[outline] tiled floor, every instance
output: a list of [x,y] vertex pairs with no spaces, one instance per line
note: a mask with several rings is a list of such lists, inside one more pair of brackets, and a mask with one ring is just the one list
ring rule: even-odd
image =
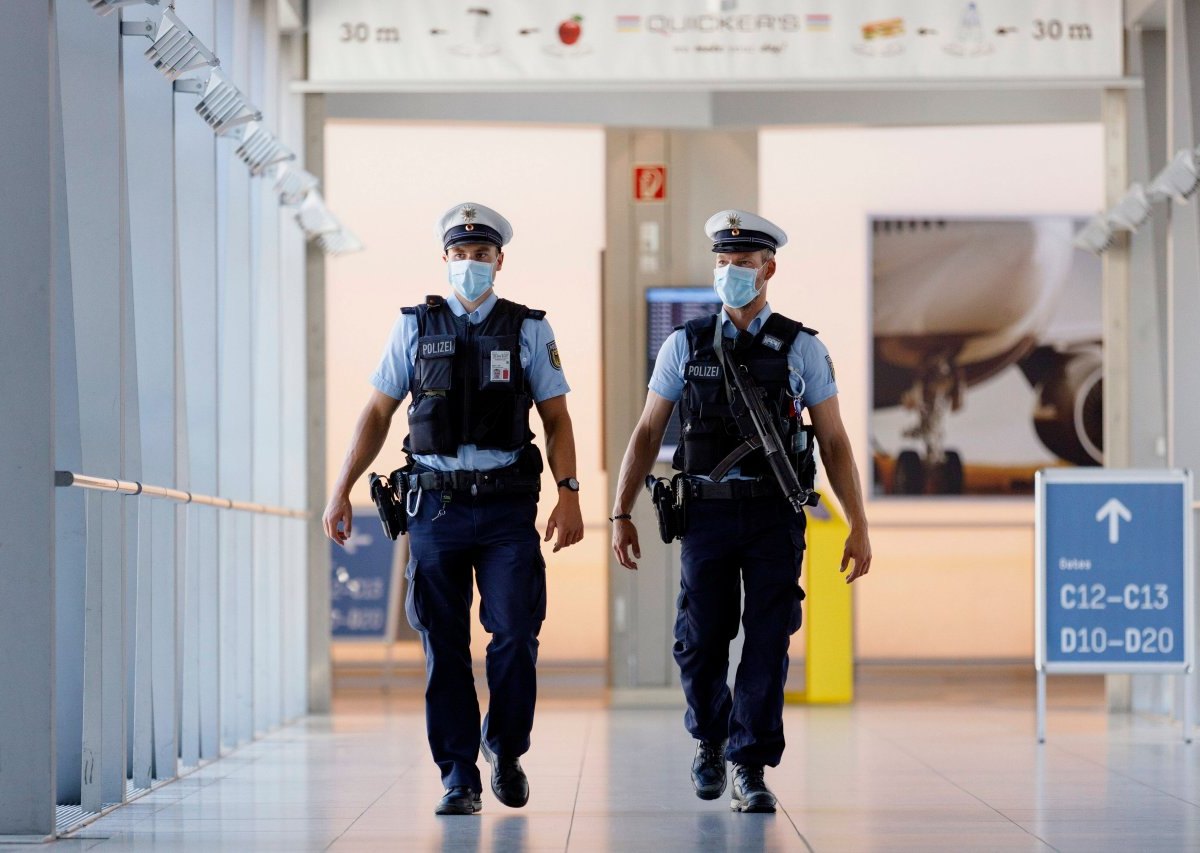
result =
[[900,680],[894,690],[866,690],[853,708],[787,708],[788,749],[783,765],[766,776],[782,804],[778,815],[733,815],[726,798],[706,803],[692,795],[687,772],[693,750],[677,709],[609,709],[596,697],[546,698],[539,709],[533,749],[524,760],[533,794],[525,810],[506,809],[486,790],[480,817],[435,818],[431,809],[442,792],[424,742],[423,712],[413,698],[344,705],[331,718],[314,718],[281,731],[87,826],[54,846],[56,850],[333,851],[780,851],[983,850],[1144,851],[1200,850],[1200,746],[1183,746],[1177,729],[1162,721],[1107,717],[1095,688],[1067,697],[1053,686],[1048,743],[1041,748],[1033,740],[1032,692],[1026,683],[989,690],[943,683],[938,689],[911,690]]

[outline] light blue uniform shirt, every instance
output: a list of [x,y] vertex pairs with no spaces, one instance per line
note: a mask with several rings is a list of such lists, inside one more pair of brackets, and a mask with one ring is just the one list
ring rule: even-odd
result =
[[[535,403],[568,393],[570,389],[560,365],[555,366],[551,359],[551,352],[557,353],[553,330],[546,320],[525,319],[520,330],[520,361]],[[394,325],[379,365],[370,381],[377,390],[397,400],[403,400],[410,394],[416,353],[418,332],[416,315],[402,313]],[[518,459],[519,451],[510,452],[477,448],[473,445],[464,444],[459,447],[457,456],[422,455],[413,456],[418,463],[435,470],[491,470],[513,464]],[[499,300],[494,292],[467,318],[472,325],[483,323]],[[455,294],[446,298],[447,305],[457,318],[468,314]]]
[[[789,383],[792,394],[800,398],[804,407],[814,406],[836,395],[837,391],[832,360],[826,347],[816,336],[801,332],[797,336],[788,353]],[[685,330],[676,330],[665,340],[657,356],[655,366],[648,384],[649,390],[673,402],[680,401],[685,384],[685,368],[688,358],[687,336]],[[747,330],[751,334],[757,334],[773,311],[767,303],[750,323]],[[738,330],[723,307],[721,313],[723,337],[735,338]],[[735,466],[725,479],[741,479],[740,470]]]

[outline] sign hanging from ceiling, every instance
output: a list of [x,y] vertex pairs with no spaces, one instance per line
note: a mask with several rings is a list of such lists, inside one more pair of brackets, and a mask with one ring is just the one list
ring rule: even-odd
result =
[[659,85],[688,84],[727,88],[810,82],[1033,79],[1111,79],[1123,76],[1121,0],[965,0],[931,3],[926,0],[697,0],[490,0],[310,0],[309,51],[310,81],[318,87],[476,91],[504,88],[561,88],[579,84]]

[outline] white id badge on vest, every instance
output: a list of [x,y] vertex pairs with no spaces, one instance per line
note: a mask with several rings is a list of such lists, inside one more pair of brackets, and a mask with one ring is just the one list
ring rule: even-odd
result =
[[494,383],[497,382],[511,382],[511,352],[507,350],[495,350],[490,353],[490,381]]

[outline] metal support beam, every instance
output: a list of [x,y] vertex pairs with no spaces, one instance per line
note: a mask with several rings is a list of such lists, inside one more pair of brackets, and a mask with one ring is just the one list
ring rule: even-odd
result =
[[[1200,317],[1200,214],[1194,199],[1191,204],[1171,204],[1168,244],[1168,304],[1169,342],[1168,399],[1169,413],[1168,466],[1195,470],[1200,467],[1200,433],[1195,429],[1200,420],[1200,396],[1195,393],[1195,365],[1200,363],[1200,340],[1194,332]],[[1200,139],[1200,59],[1200,0],[1171,0],[1168,9],[1168,151],[1194,147]]]
[[5,121],[0,156],[0,265],[6,281],[0,292],[0,396],[6,411],[0,422],[0,480],[6,484],[0,496],[0,648],[21,651],[0,656],[0,836],[48,837],[55,827],[54,676],[55,587],[53,469],[54,438],[53,301],[55,234],[52,203],[56,154],[52,141],[55,111],[58,107],[53,3],[42,0],[8,7],[0,36],[0,116],[21,118]]
[[[1116,234],[1113,246],[1103,254],[1102,295],[1104,334],[1103,402],[1104,420],[1104,457],[1106,466],[1119,468],[1129,466],[1130,407],[1129,268],[1129,235],[1123,232]],[[1101,101],[1104,132],[1105,186],[1106,204],[1111,207],[1121,198],[1128,186],[1127,104],[1125,90],[1106,90]],[[1125,712],[1131,709],[1131,684],[1129,675],[1108,675],[1106,679],[1107,704],[1110,711]]]
[[[1130,458],[1130,394],[1132,382],[1130,372],[1130,257],[1128,233],[1119,231],[1112,247],[1104,253],[1102,274],[1104,339],[1104,460],[1107,467],[1128,467]],[[1123,90],[1107,90],[1103,97],[1103,111],[1106,205],[1110,207],[1116,204],[1126,191],[1129,182],[1127,121],[1127,93]]]
[[[307,350],[306,381],[307,414],[306,435],[307,509],[314,514],[309,523],[307,540],[308,590],[308,712],[313,713],[328,713],[331,707],[330,608],[330,562],[328,541],[323,534],[321,518],[327,498],[325,406],[326,331],[325,326],[325,254],[314,244],[309,243],[306,259],[306,289],[305,310]],[[324,180],[324,162],[325,99],[323,95],[310,95],[305,97],[305,143],[308,171]]]
[[[57,3],[55,9],[61,96],[67,220],[75,320],[73,333],[76,350],[82,462],[86,469],[123,474],[126,462],[126,425],[128,378],[126,359],[127,293],[125,245],[122,103],[119,21],[114,17],[99,18],[85,5]],[[95,525],[103,524],[102,549],[88,543],[86,565],[83,716],[84,754],[82,795],[85,809],[124,801],[126,773],[126,582],[129,554],[125,541],[125,516],[120,502],[105,501],[94,517],[89,516],[89,541]],[[98,667],[103,676],[100,690],[88,690]],[[87,755],[90,749],[94,762],[90,774]],[[92,633],[92,620],[98,620],[99,631]]]
[[[1130,466],[1138,468],[1154,468],[1166,465],[1166,345],[1165,288],[1167,212],[1166,205],[1154,205],[1149,219],[1130,240],[1130,373],[1138,379],[1130,387]],[[1128,91],[1129,180],[1146,185],[1166,163],[1166,33],[1160,29],[1145,29],[1139,25],[1129,31],[1127,61],[1129,72],[1142,78],[1144,87]],[[1131,677],[1131,710],[1165,715],[1171,712],[1174,701],[1175,677],[1140,673]]]

